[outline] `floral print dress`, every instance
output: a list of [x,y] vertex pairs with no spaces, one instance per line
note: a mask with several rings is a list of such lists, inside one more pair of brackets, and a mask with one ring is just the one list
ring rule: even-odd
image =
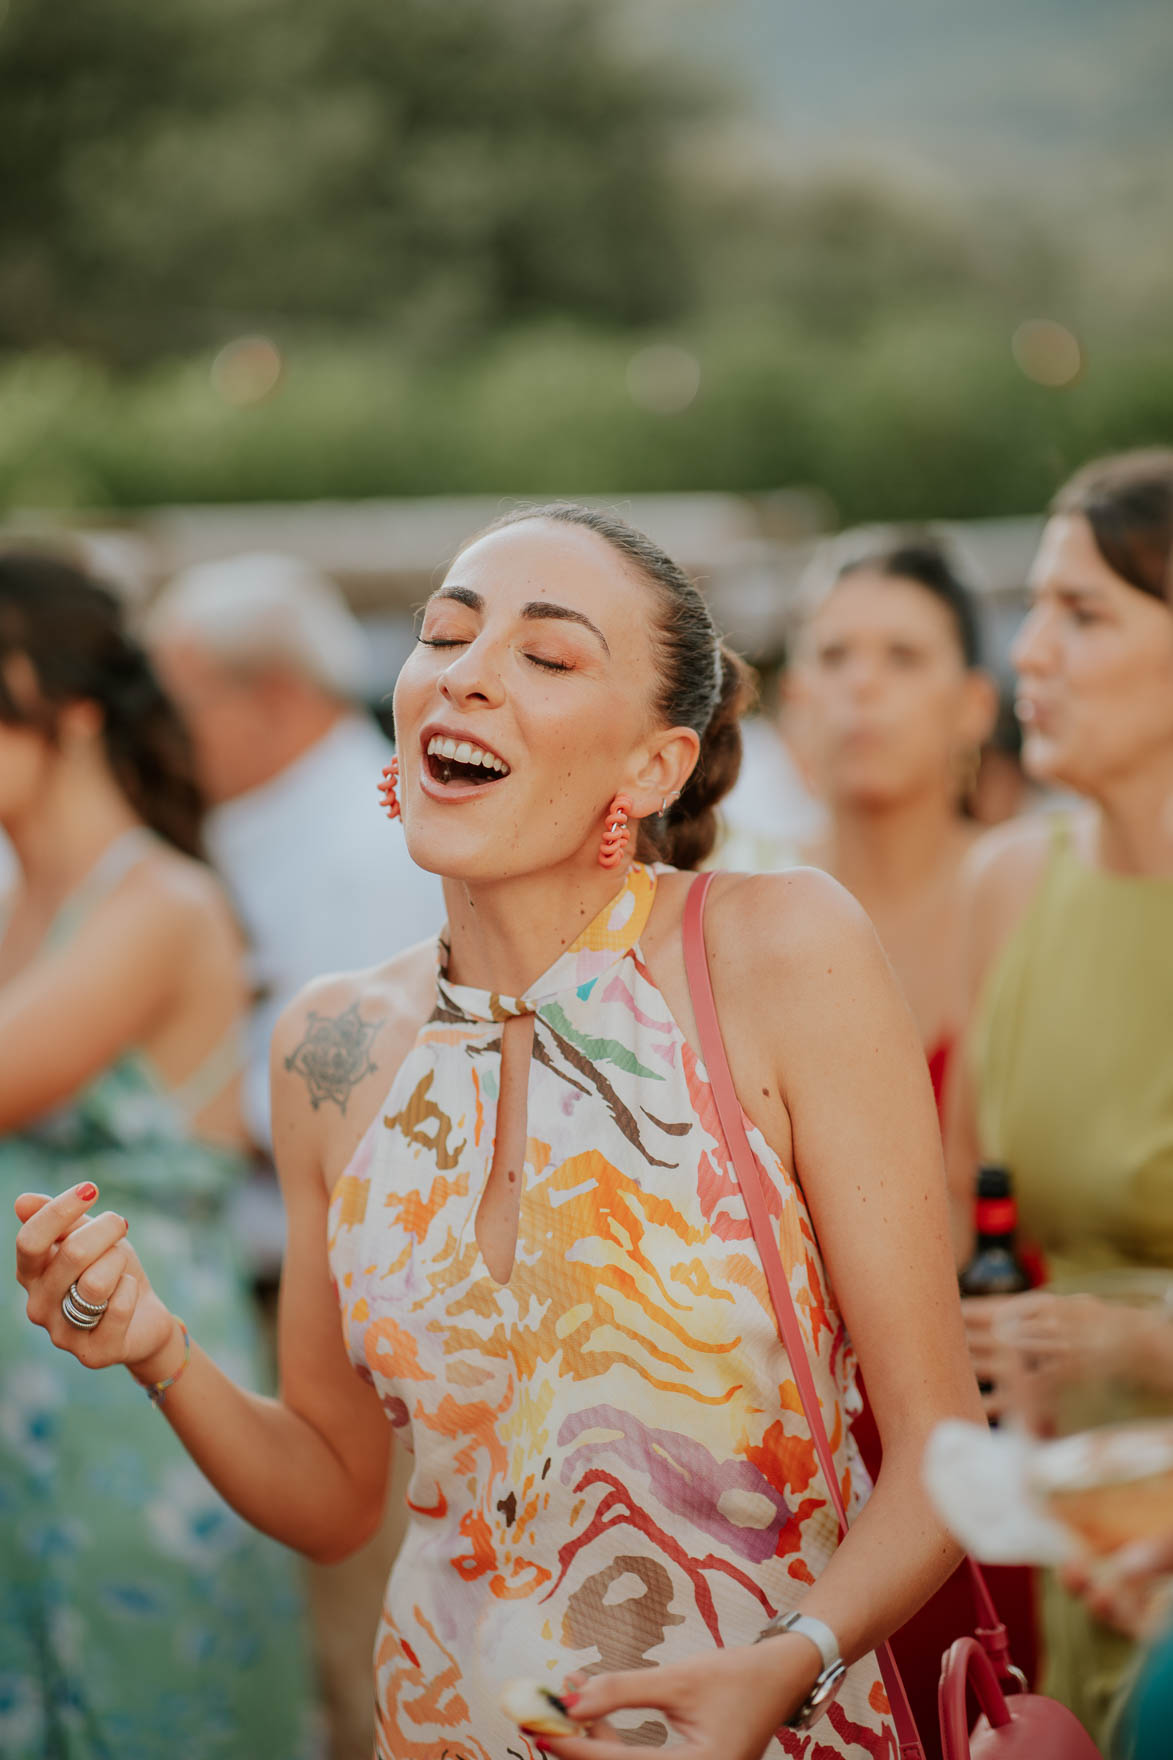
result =
[[[524,1674],[557,1686],[568,1671],[627,1669],[690,1658],[716,1645],[751,1644],[772,1612],[798,1604],[837,1546],[837,1530],[703,1068],[652,982],[639,945],[655,896],[657,871],[636,865],[611,902],[523,998],[505,998],[449,983],[442,944],[435,1007],[331,1199],[330,1251],[348,1349],[414,1458],[408,1535],[392,1573],[375,1648],[379,1760],[531,1760],[537,1750],[497,1709],[503,1679]],[[868,1489],[846,1422],[855,1401],[853,1356],[830,1295],[801,1190],[751,1125],[849,1509]],[[526,1012],[535,1023],[517,1251],[507,1284],[491,1277],[474,1237],[477,1207],[492,1163],[503,1020]],[[782,1732],[769,1751],[814,1760],[895,1756],[896,1743],[874,1657],[853,1666],[838,1702],[811,1733]],[[634,1744],[660,1747],[672,1739],[656,1712],[618,1717]]]

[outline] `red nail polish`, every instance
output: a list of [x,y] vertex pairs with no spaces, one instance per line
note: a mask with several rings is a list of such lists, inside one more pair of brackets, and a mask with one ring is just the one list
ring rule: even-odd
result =
[[569,1710],[573,1709],[581,1696],[581,1692],[577,1690],[573,1690],[568,1692],[564,1692],[559,1695],[564,1706]]
[[76,1196],[82,1201],[87,1204],[93,1201],[98,1195],[98,1189],[94,1183],[88,1181],[78,1185],[75,1189]]

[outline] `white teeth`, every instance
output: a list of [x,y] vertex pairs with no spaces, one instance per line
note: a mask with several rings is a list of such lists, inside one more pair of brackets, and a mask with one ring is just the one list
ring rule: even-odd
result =
[[426,754],[469,765],[477,765],[501,775],[509,775],[509,766],[493,754],[470,742],[456,740],[448,736],[435,735],[429,740]]

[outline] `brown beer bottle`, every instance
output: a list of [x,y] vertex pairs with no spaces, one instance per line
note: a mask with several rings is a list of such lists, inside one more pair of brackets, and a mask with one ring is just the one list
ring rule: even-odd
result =
[[1018,1294],[1031,1287],[1031,1278],[1019,1258],[1016,1245],[1017,1209],[1010,1172],[1002,1165],[986,1164],[979,1169],[976,1191],[976,1243],[972,1257],[958,1276],[962,1296],[973,1297]]

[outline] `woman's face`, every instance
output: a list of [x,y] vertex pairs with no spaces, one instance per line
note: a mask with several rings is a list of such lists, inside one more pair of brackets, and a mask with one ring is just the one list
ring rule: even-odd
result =
[[817,789],[831,804],[880,808],[928,790],[958,790],[964,760],[988,735],[994,707],[992,688],[984,675],[967,670],[951,611],[921,584],[860,568],[838,582],[809,621],[797,671],[800,745]]
[[1094,797],[1141,769],[1155,757],[1167,761],[1173,756],[1173,614],[1167,604],[1135,588],[1115,574],[1099,552],[1090,525],[1082,515],[1063,514],[1048,521],[1030,577],[1032,605],[1011,652],[1019,680],[1018,709],[1024,728],[1023,763],[1030,775]]
[[412,856],[423,867],[447,876],[480,882],[595,862],[607,807],[618,792],[630,796],[633,820],[659,810],[663,796],[681,789],[696,758],[695,734],[656,727],[652,706],[656,684],[652,593],[606,542],[588,529],[537,519],[489,533],[463,552],[425,608],[418,644],[399,675],[394,702],[404,829]]

